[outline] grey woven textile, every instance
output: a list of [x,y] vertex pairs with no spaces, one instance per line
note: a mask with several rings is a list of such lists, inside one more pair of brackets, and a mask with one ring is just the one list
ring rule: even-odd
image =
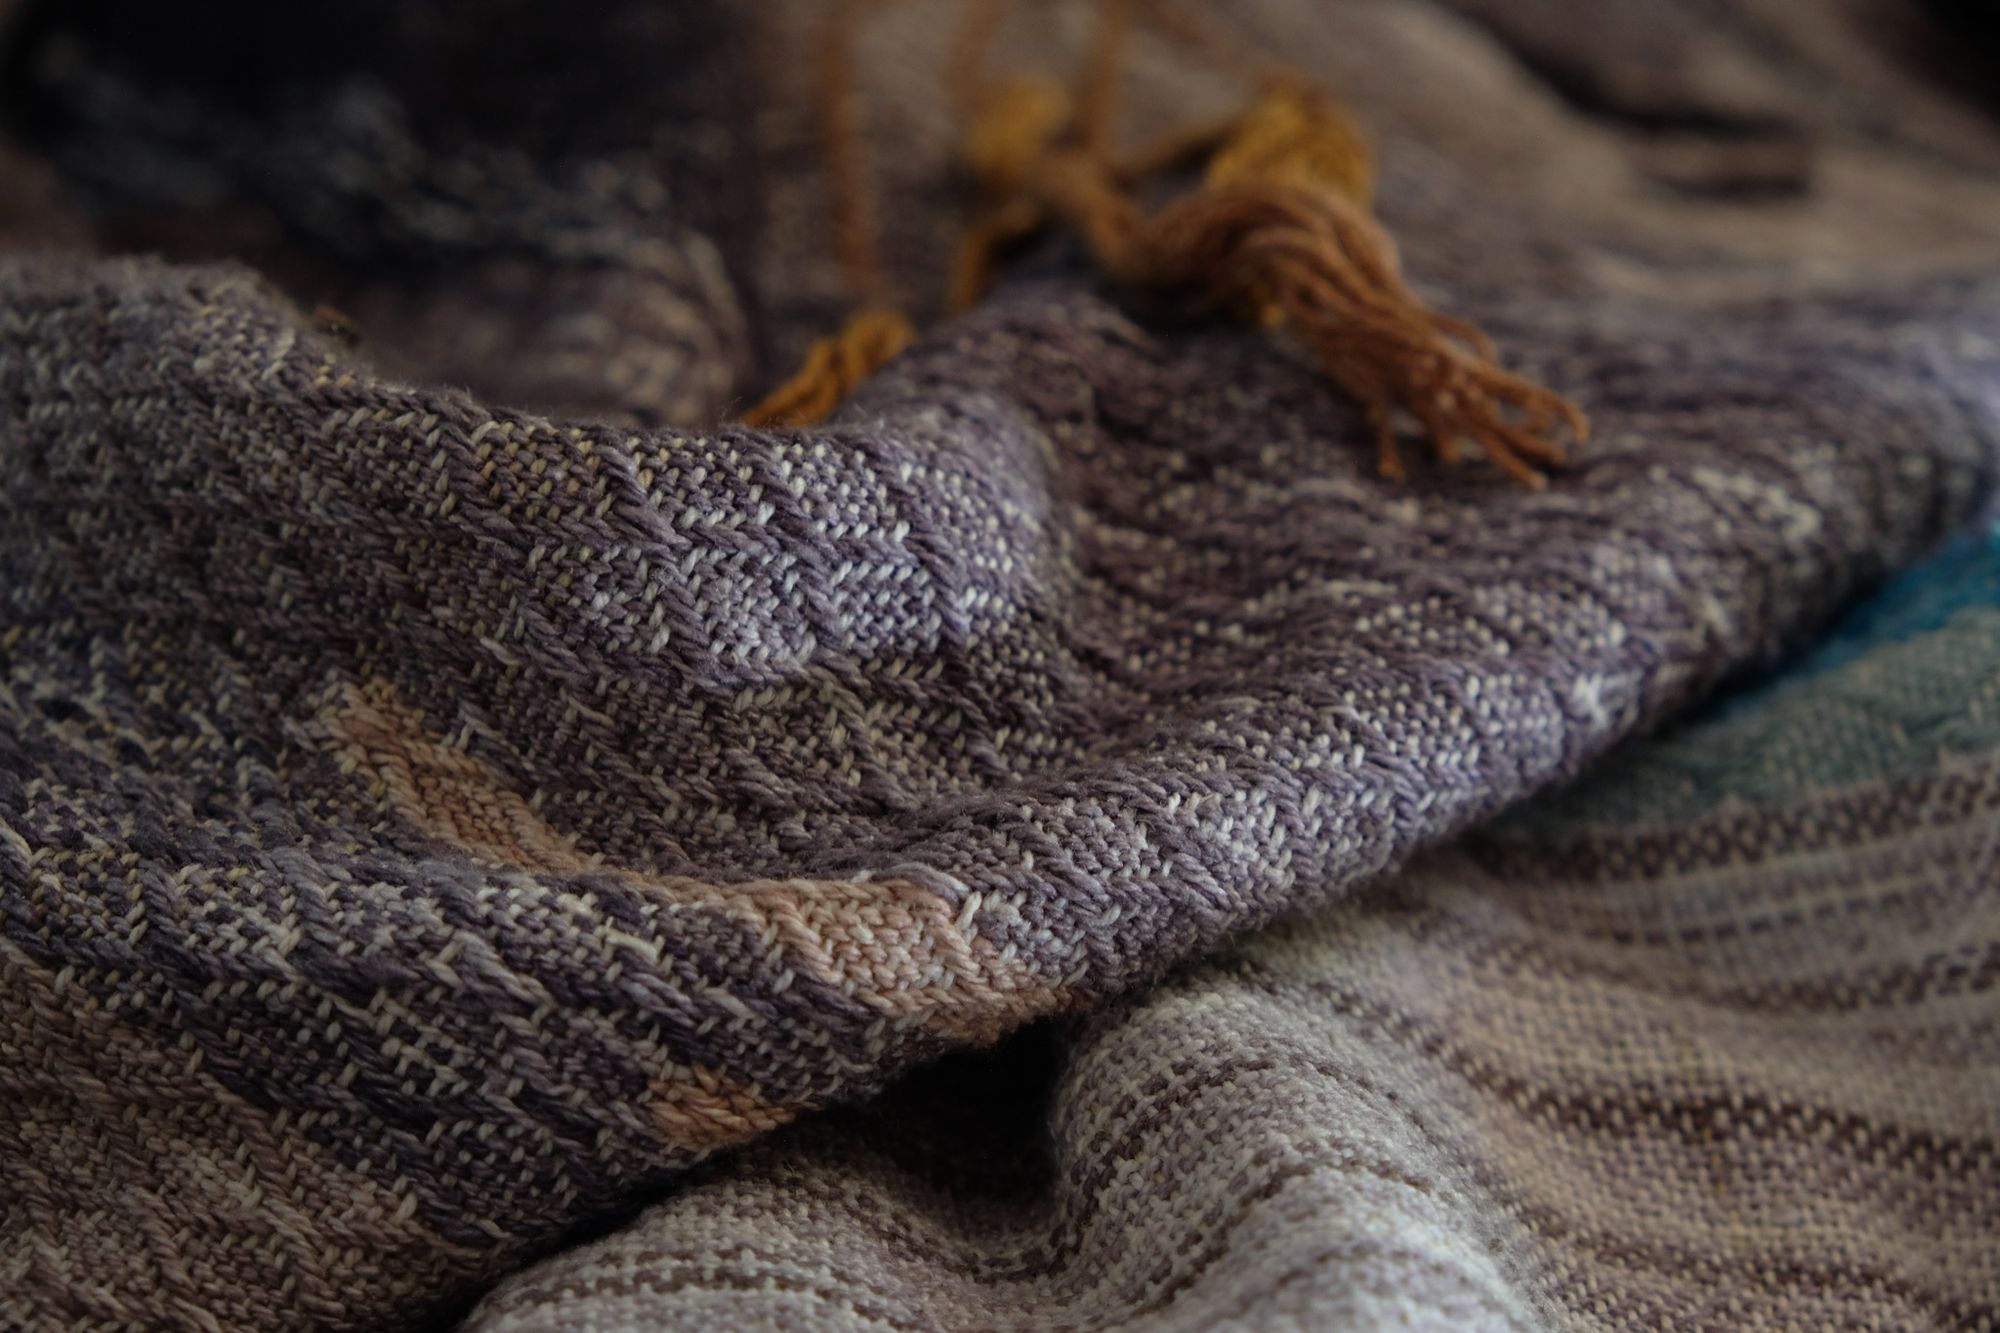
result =
[[927,1071],[876,1105],[817,1118],[728,1160],[624,1229],[504,1282],[471,1324],[490,1333],[569,1328],[1969,1328],[1992,1327],[2000,1294],[2000,1164],[1993,1138],[2000,1055],[1991,1024],[2000,943],[2000,533],[1980,559],[1984,596],[1939,628],[1880,645],[1848,668],[1784,688],[1753,710],[1631,749],[1581,788],[1427,856],[1343,906],[1267,930],[1088,1020]]
[[[1965,1071],[1918,1108],[1866,1090],[1887,1065],[1770,1070],[1768,1134],[1730,1189],[1790,1173],[1787,1199],[1870,1198],[1904,1237],[1945,1218],[1962,1261],[1939,1276],[1874,1233],[1832,1231],[1781,1300],[1728,1247],[1758,1207],[1604,1206],[1557,1279],[1457,1282],[1425,1235],[1543,1218],[1517,1131],[1418,1099],[1384,1126],[1203,1075],[1178,1050],[1292,1041],[1301,1018],[1230,998],[1256,967],[1381,1024],[1416,1054],[1315,1050],[1324,1078],[1405,1095],[1370,1063],[1473,1062],[1498,1102],[1542,1105],[1506,1062],[1581,1023],[1624,1059],[1588,970],[1626,965],[1567,953],[1465,982],[1514,997],[1530,1034],[1436,1028],[1422,980],[1464,960],[1434,912],[1591,912],[1603,876],[1463,872],[1453,850],[1385,891],[1381,877],[1807,639],[1852,596],[1990,510],[2000,412],[2000,133],[1927,64],[1879,59],[1854,12],[1814,6],[1605,5],[1595,27],[1390,0],[1336,14],[1295,0],[1216,8],[1248,41],[1283,51],[1361,108],[1383,146],[1385,214],[1422,289],[1593,415],[1595,438],[1543,493],[1476,466],[1377,479],[1360,410],[1268,337],[1110,291],[1061,246],[1036,253],[978,309],[935,326],[821,429],[759,433],[721,423],[839,314],[807,91],[785,66],[816,6],[725,4],[362,5],[338,38],[261,5],[213,7],[240,47],[122,0],[22,7],[0,68],[12,127],[0,305],[0,1324],[45,1328],[415,1328],[460,1316],[498,1279],[663,1197],[663,1210],[500,1291],[477,1318],[554,1327],[1327,1323],[1744,1322],[1990,1326],[1994,1317],[1991,1003],[1918,1023]],[[959,1213],[943,1269],[850,1267],[839,1244],[902,1246],[896,1174],[831,1120],[716,1167],[737,1184],[686,1186],[689,1167],[953,1052],[945,1100],[996,1103],[989,1132],[906,1136],[964,1158],[1116,1111],[1196,1136],[1174,1152],[1089,1148],[1073,1206],[1129,1220],[1100,1240],[1136,1266],[1097,1294],[1028,1305],[980,1284],[1023,1258]],[[887,10],[861,60],[893,281],[934,292],[959,225],[935,11]],[[1270,1179],[1220,1163],[1298,1157],[1315,1133],[1414,1181],[1370,1238],[1295,1227],[1255,1208]],[[1662,1118],[1729,1097],[1775,1042],[1717,1004],[1636,1026]],[[1241,91],[1153,45],[1131,77],[1134,137]],[[1991,803],[1963,802],[1938,870],[1954,903],[1991,881]],[[1286,1234],[1383,1247],[1364,1284],[1286,1282],[1328,1254]],[[1874,1133],[1940,1144],[1922,1172],[1857,1184]],[[1886,961],[1813,936],[1798,957],[1858,969],[1906,964],[1892,902],[1880,908]],[[1002,51],[1074,50],[1088,7],[1055,5]],[[1309,923],[1136,999],[1167,973],[1287,914]],[[1110,1005],[1126,1019],[1035,1031],[994,1058],[964,1053],[1041,1019]],[[1442,1192],[1375,1135],[1414,1135],[1456,1165]],[[992,1098],[1020,1060],[1079,1094]],[[1596,1094],[1584,1056],[1535,1071],[1582,1106]],[[1634,1250],[1685,1257],[1709,1305],[1639,1264]],[[1141,1168],[1174,1162],[1217,1165],[1193,1197]],[[1171,1219],[1260,1257],[1241,1266],[1172,1235]],[[1574,966],[1575,994],[1535,1011],[1525,990]],[[1689,1183],[1685,1159],[1635,1156],[1623,1168]],[[1826,1020],[1828,1057],[1879,1038]],[[1547,1253],[1489,1243],[1495,1272]]]

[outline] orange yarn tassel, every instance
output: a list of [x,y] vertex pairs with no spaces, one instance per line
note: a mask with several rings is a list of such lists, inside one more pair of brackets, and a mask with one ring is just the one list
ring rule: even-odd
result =
[[[1044,79],[1018,79],[988,91],[978,71],[1000,13],[999,0],[974,0],[952,64],[956,89],[969,115],[963,154],[987,198],[958,256],[949,295],[954,308],[969,305],[985,290],[1000,251],[1056,220],[1078,233],[1107,275],[1126,285],[1199,292],[1298,342],[1328,376],[1359,400],[1376,433],[1379,468],[1392,479],[1405,475],[1397,441],[1397,412],[1415,420],[1441,457],[1455,463],[1468,440],[1519,483],[1538,488],[1567,455],[1556,431],[1584,439],[1588,421],[1566,397],[1500,368],[1490,341],[1473,325],[1426,308],[1403,281],[1393,241],[1369,213],[1376,171],[1368,138],[1334,99],[1291,76],[1267,77],[1265,92],[1233,124],[1176,136],[1123,168],[1111,160],[1119,54],[1136,17],[1145,17],[1181,45],[1209,46],[1190,18],[1174,8],[1100,0],[1100,25],[1075,96]],[[840,252],[857,293],[879,286],[862,172],[848,49],[861,0],[842,0],[826,25],[821,95]],[[816,343],[801,370],[743,419],[754,425],[807,425],[829,415],[858,383],[907,345],[913,330],[901,315],[879,306],[856,314],[837,337]],[[1134,182],[1198,154],[1210,157],[1202,186],[1149,218],[1129,197]]]
[[[1537,488],[1567,454],[1553,434],[1560,426],[1581,440],[1588,422],[1568,399],[1499,368],[1490,341],[1473,325],[1427,309],[1403,283],[1393,243],[1365,209],[1373,189],[1373,159],[1364,136],[1332,98],[1293,82],[1276,82],[1225,136],[1212,158],[1202,187],[1148,219],[1130,201],[1123,178],[1094,154],[1066,142],[1069,123],[1063,91],[1044,81],[1021,81],[998,90],[966,138],[967,163],[998,200],[988,218],[1015,210],[1012,232],[1020,232],[1022,200],[1080,233],[1107,274],[1131,286],[1201,290],[1298,340],[1327,374],[1361,402],[1376,431],[1379,467],[1390,478],[1404,476],[1393,413],[1401,408],[1419,423],[1442,458],[1455,462],[1468,439],[1518,482]],[[958,265],[961,298],[986,262],[976,252],[988,235],[978,232]]]

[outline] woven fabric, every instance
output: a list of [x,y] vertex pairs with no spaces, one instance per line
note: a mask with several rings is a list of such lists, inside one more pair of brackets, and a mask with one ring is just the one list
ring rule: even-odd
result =
[[[1632,749],[1586,788],[1432,854],[1343,908],[1270,930],[1089,1021],[934,1071],[870,1110],[827,1116],[747,1152],[619,1232],[505,1283],[469,1325],[487,1333],[566,1328],[1982,1328],[2000,1318],[2000,1164],[1994,1141],[2000,1069],[1991,1002],[2000,969],[2000,559],[1927,570],[1925,587],[1982,599],[1944,625],[1772,694],[1757,709]],[[1753,770],[1745,757],[1787,734],[1867,758],[1833,767],[1795,749]]]
[[[759,433],[719,422],[782,369],[836,302],[810,91],[786,63],[816,5],[363,4],[339,37],[281,7],[216,0],[214,31],[125,0],[22,5],[0,65],[12,127],[0,262],[0,1324],[34,1327],[419,1327],[464,1311],[498,1278],[661,1197],[704,1159],[1051,1015],[1104,1015],[1056,1059],[1119,1090],[1051,1104],[1092,1136],[1071,1213],[1128,1208],[1133,1230],[1063,1231],[1123,1256],[1102,1281],[1030,1254],[1050,1320],[1202,1322],[1366,1295],[1280,1270],[1326,1256],[1252,1244],[1205,1279],[1197,1233],[1276,1224],[1253,1166],[1305,1159],[1289,1092],[1257,1129],[1148,1156],[1143,1133],[1177,1133],[1176,1095],[1241,1106],[1237,1078],[1295,1079],[1278,1065],[1199,1077],[1186,1047],[1301,1043],[1338,1086],[1350,1055],[1391,1106],[1377,1125],[1329,1103],[1307,1138],[1400,1166],[1426,1205],[1376,1192],[1388,1247],[1471,1226],[1498,1274],[1448,1308],[1396,1267],[1377,1306],[1503,1320],[1703,1299],[1657,1275],[1670,1254],[1715,1265],[1713,1317],[1755,1296],[1769,1266],[1704,1249],[1767,1173],[1804,1172],[1771,1199],[1851,1198],[1883,1236],[1991,1226],[1991,1135],[1967,1124],[1992,1025],[1911,1015],[1907,1057],[1962,1044],[1934,1077],[1834,1059],[1871,1039],[1874,1006],[1833,1006],[1797,1031],[1718,1008],[1704,1036],[1688,996],[1821,984],[1832,942],[1774,959],[1757,937],[1818,892],[1858,904],[1839,989],[1923,962],[1884,863],[1798,840],[1939,811],[1935,853],[1954,876],[1979,865],[1977,780],[1905,777],[1942,784],[1792,823],[1705,825],[1658,783],[1584,789],[1668,822],[1644,836],[1596,814],[1558,851],[1526,820],[1364,894],[1381,877],[1809,639],[1844,602],[1989,509],[2000,424],[2000,202],[1981,116],[1900,66],[1871,64],[1844,11],[1711,25],[1696,7],[1611,5],[1600,29],[1535,38],[1478,11],[1384,0],[1337,24],[1299,0],[1215,8],[1245,42],[1282,50],[1377,116],[1384,211],[1423,290],[1592,413],[1595,438],[1543,493],[1477,465],[1378,479],[1361,410],[1272,337],[1107,288],[1070,247],[1045,245],[974,311],[934,326],[821,429]],[[948,1208],[956,1261],[863,1196],[809,1274],[781,1255],[812,1227],[697,1187],[626,1234],[496,1298],[487,1315],[569,1327],[623,1320],[613,1286],[645,1293],[640,1321],[1006,1323],[1007,1246]],[[950,169],[943,24],[903,5],[868,33],[859,72],[890,283],[933,291],[964,211]],[[1688,1138],[1582,1134],[1621,1079],[1677,1109],[1756,1089],[1769,1133],[1729,1176],[1696,1173]],[[1566,103],[1533,71],[1548,54],[1628,76],[1666,39],[1688,58],[1654,93],[1720,118],[1673,155],[1629,106]],[[1992,1274],[1965,1239],[1954,1277],[1888,1249],[1863,1264],[1876,1322],[1988,1310]],[[1135,52],[1129,131],[1163,130],[1220,93],[1217,75],[1157,41]],[[1771,1248],[1812,1290],[1768,1317],[1808,1323],[1876,1230]],[[1761,781],[1779,791],[1866,779],[1867,747],[1833,761],[1801,747]],[[1077,48],[1087,5],[1009,34],[995,58]],[[1855,1174],[1920,1135],[1951,1144],[1922,1179]],[[1114,1184],[1169,1160],[1202,1172],[1200,1203]],[[1313,923],[1130,999],[1286,913]],[[1258,951],[1295,1014],[1228,998]],[[688,1267],[672,1256],[720,1237],[774,1268]],[[1417,1080],[1472,1077],[1407,1115],[1387,1060]],[[862,1282],[865,1253],[900,1236],[916,1266]],[[1741,852],[1819,867],[1766,881],[1706,849]],[[1739,1085],[1808,1027],[1822,1054]],[[1520,920],[1524,954],[1450,921]],[[1603,1215],[1537,1211],[1587,1179]],[[1604,987],[1653,976],[1657,1022]],[[1661,1176],[1664,1193],[1632,1212],[1622,1182]],[[1145,1015],[1213,1012],[1205,1037]],[[1035,1108],[992,1130],[1040,1142]],[[1847,1133],[1902,1135],[1841,1156]]]

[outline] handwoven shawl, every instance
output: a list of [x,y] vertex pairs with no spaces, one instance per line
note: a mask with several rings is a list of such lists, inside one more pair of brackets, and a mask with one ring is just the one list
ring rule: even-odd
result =
[[[816,4],[361,3],[346,18],[219,0],[201,25],[129,0],[21,5],[0,60],[10,128],[0,255],[0,1324],[34,1327],[369,1328],[431,1326],[563,1244],[622,1228],[501,1288],[479,1320],[567,1327],[1508,1324],[1977,1327],[2000,1316],[1996,1231],[1991,625],[1974,616],[1585,777],[1571,801],[1487,821],[1813,637],[1849,600],[1990,510],[2000,422],[2000,136],[1957,47],[1906,6],[1623,0],[1578,23],[1561,6],[1257,0],[1213,17],[1343,93],[1382,146],[1381,211],[1419,288],[1592,415],[1594,437],[1537,493],[1476,464],[1378,477],[1362,409],[1279,341],[1213,312],[1133,297],[1054,240],[957,318],[928,307],[962,220],[936,10],[888,6],[863,37],[859,71],[885,257],[930,327],[823,426],[759,431],[727,423],[840,315],[805,59]],[[1128,82],[1134,136],[1241,95],[1179,49],[1144,44]],[[1091,7],[1051,3],[1008,29],[1002,59],[1076,51]]]
[[1589,782],[1420,859],[1347,905],[1271,928],[1090,1019],[926,1071],[875,1106],[819,1117],[730,1160],[620,1231],[505,1282],[469,1325],[485,1333],[578,1327],[1205,1328],[1976,1328],[1992,1324],[2000,1274],[1993,998],[2000,960],[2000,533],[1893,591],[1836,642],[1851,664],[1781,686],[1732,715],[1620,753]]

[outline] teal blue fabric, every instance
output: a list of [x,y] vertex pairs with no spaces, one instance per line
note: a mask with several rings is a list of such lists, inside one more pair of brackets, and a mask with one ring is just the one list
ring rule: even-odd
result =
[[1902,777],[1934,769],[1947,756],[2000,744],[2000,527],[1966,536],[1898,578],[1849,615],[1821,642],[1778,674],[1736,695],[1704,717],[1667,736],[1635,742],[1613,755],[1583,782],[1527,806],[1502,825],[1544,833],[1570,822],[1627,824],[1685,819],[1729,801],[1789,801],[1805,790]]
[[1883,645],[1903,642],[1941,629],[1964,609],[2000,606],[2000,523],[1983,531],[1957,536],[1935,556],[1898,577],[1847,615],[1822,641],[1769,681],[1729,700],[1731,710],[1757,705],[1773,689],[1846,664]]

